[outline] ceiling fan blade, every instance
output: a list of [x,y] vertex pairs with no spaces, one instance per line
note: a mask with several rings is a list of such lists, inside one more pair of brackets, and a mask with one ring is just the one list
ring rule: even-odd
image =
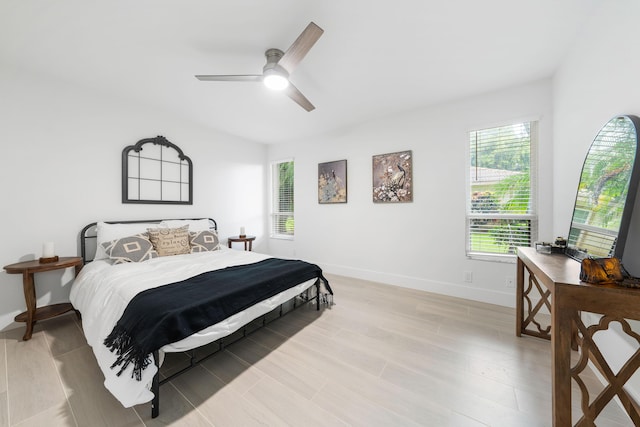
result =
[[315,109],[314,105],[292,84],[290,82],[288,86],[285,90],[286,94],[294,101],[302,107],[308,112],[309,112]]
[[324,32],[322,29],[313,22],[311,22],[287,50],[277,64],[284,69],[290,74],[302,60]]
[[197,75],[195,76],[198,80],[205,81],[258,81],[256,82],[262,81],[263,75]]

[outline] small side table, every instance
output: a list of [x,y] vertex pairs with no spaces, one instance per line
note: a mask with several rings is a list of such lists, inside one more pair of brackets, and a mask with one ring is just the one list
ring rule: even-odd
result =
[[248,235],[243,237],[237,236],[229,237],[228,240],[228,247],[230,248],[232,247],[232,243],[237,242],[243,242],[244,244],[244,250],[247,251],[252,251],[252,242],[257,238],[254,236],[250,236]]
[[26,306],[27,310],[15,317],[15,321],[20,322],[26,322],[26,332],[23,338],[24,341],[31,339],[34,325],[37,321],[46,319],[60,315],[74,309],[71,303],[61,303],[40,307],[36,307],[36,295],[34,281],[34,274],[37,273],[74,267],[76,276],[83,267],[83,260],[79,257],[60,257],[58,261],[49,263],[41,263],[37,260],[21,262],[5,266],[4,268],[8,274],[23,274],[23,286]]

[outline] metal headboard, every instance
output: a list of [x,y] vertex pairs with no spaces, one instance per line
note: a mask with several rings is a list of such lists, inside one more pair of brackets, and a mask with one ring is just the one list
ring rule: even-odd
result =
[[[92,261],[95,255],[97,243],[97,222],[93,222],[83,227],[80,233],[80,244],[81,256],[85,264]],[[142,220],[107,221],[102,221],[109,224],[123,224],[146,223],[154,223],[158,224],[163,221],[178,220],[199,220],[204,218],[181,218],[177,219]],[[209,220],[210,229],[217,230],[217,222],[211,218],[205,218]]]

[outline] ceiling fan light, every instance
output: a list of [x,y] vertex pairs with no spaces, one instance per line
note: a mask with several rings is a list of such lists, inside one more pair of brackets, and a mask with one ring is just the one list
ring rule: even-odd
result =
[[275,90],[283,90],[287,88],[289,84],[288,79],[284,76],[278,73],[272,72],[273,73],[268,73],[264,75],[263,82],[268,89]]

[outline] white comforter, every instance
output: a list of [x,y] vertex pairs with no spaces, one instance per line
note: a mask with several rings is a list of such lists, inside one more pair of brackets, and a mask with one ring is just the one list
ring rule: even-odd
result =
[[[201,273],[229,266],[247,264],[260,261],[270,257],[258,253],[232,250],[224,248],[216,251],[156,258],[140,263],[131,263],[112,265],[107,261],[103,260],[94,261],[84,266],[71,288],[70,300],[74,307],[81,312],[83,328],[88,343],[92,348],[105,378],[105,387],[126,407],[147,402],[153,399],[153,393],[149,390],[151,381],[157,370],[155,364],[151,364],[142,372],[142,382],[132,378],[132,364],[119,376],[115,375],[119,369],[110,368],[116,358],[115,354],[105,347],[103,342],[122,315],[129,301],[139,292],[151,288],[183,280]],[[198,347],[233,333],[247,323],[268,312],[311,286],[316,279],[312,279],[296,286],[178,342],[163,346],[161,352],[178,352]]]

